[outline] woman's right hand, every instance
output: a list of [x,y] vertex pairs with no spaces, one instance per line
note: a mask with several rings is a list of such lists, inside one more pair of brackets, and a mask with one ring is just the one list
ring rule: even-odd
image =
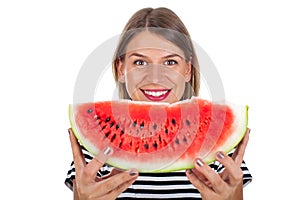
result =
[[124,191],[136,180],[138,176],[138,172],[136,170],[120,171],[118,172],[114,171],[109,175],[102,178],[96,177],[97,173],[102,166],[112,153],[111,151],[107,150],[101,155],[97,155],[101,159],[93,158],[87,165],[85,160],[80,146],[78,142],[71,129],[68,129],[69,133],[73,156],[76,173],[75,179],[73,180],[73,184],[74,200],[87,200],[91,199],[96,200],[106,200],[115,199]]

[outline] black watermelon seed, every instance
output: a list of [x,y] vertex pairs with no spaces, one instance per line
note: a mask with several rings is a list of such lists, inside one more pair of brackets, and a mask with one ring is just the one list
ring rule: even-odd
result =
[[173,119],[171,121],[173,125],[176,125],[176,121],[177,120]]
[[121,148],[122,144],[122,140],[119,144],[119,148]]
[[107,117],[105,120],[106,123],[110,121],[110,117]]
[[154,130],[158,129],[157,128],[157,124],[154,124],[153,127]]
[[87,110],[88,113],[92,113],[93,112],[93,108],[92,110],[91,108]]
[[158,140],[159,138],[159,142],[162,142],[160,134]]
[[187,141],[186,136],[185,138],[184,136],[183,140],[186,144]]
[[168,129],[165,129],[165,133],[168,134]]
[[134,126],[132,127],[136,127],[137,123],[135,120],[132,125]]
[[149,145],[148,144],[144,144],[144,148],[147,149],[149,148]]
[[121,137],[124,133],[124,130],[121,130],[120,135]]
[[110,124],[110,128],[114,126],[115,123],[113,122],[111,123]]
[[106,127],[106,126],[105,124],[102,128],[103,131]]
[[176,138],[175,143],[178,144],[179,144],[179,140],[180,139]]
[[111,143],[112,142],[115,140],[116,136],[116,134],[114,134],[111,139]]
[[157,142],[156,144],[156,140],[155,143],[152,144],[153,147],[156,148],[158,147]]
[[116,128],[117,131],[119,129],[119,125],[117,123]]
[[190,121],[188,120],[186,120],[186,125],[190,126]]
[[108,138],[110,134],[110,132],[109,130],[106,134],[105,132],[105,137],[107,137]]
[[144,127],[144,123],[143,121],[140,125],[140,128],[143,129]]

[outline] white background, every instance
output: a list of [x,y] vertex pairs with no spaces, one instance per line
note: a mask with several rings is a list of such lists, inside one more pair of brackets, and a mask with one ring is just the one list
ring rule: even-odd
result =
[[1,196],[7,199],[72,199],[72,194],[63,184],[72,157],[67,130],[69,126],[68,117],[68,104],[72,102],[74,85],[81,66],[89,54],[102,42],[119,33],[131,15],[140,8],[166,6],[175,11],[186,25],[192,37],[208,54],[215,64],[222,78],[227,100],[237,103],[249,105],[249,125],[252,130],[245,159],[254,178],[252,183],[244,189],[245,200],[260,199],[296,199],[299,192],[299,136],[299,98],[300,38],[299,21],[300,17],[299,6],[295,1],[197,1],[178,1],[174,0],[158,1],[144,0],[110,1],[12,1],[0,3],[0,76],[1,158],[0,170]]

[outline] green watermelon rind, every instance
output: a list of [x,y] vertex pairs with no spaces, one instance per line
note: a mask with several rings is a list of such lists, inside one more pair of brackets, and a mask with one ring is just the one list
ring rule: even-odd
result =
[[[77,129],[75,121],[74,114],[77,112],[71,103],[69,106],[69,118],[71,126],[72,129],[74,134],[79,141],[80,144],[84,146],[87,150],[89,152],[94,156],[96,156],[99,152],[99,150],[91,143],[87,140],[84,140],[80,133]],[[227,146],[225,149],[221,150],[222,151],[226,154],[230,153],[241,141],[246,133],[248,126],[248,108],[250,108],[246,105],[243,110],[245,116],[243,116],[244,119],[243,124],[238,124],[238,129],[239,130],[235,131],[239,133],[237,137],[236,142],[230,145],[230,147]],[[184,161],[180,162],[181,161],[176,161],[175,164],[164,168],[151,171],[147,170],[146,171],[140,170],[140,172],[151,172],[155,173],[166,172],[184,170],[194,168],[193,162],[191,162],[185,163]],[[203,161],[208,164],[213,162],[216,160],[214,154],[213,156],[210,152],[210,157],[206,158],[203,158]],[[114,163],[110,163],[108,159],[107,163],[118,168],[120,166],[116,166]],[[223,146],[219,147],[223,149]],[[236,110],[240,110],[242,109],[238,109]]]

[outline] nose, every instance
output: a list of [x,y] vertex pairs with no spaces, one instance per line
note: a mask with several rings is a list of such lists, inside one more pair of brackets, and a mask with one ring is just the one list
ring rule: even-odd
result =
[[157,65],[152,65],[148,68],[149,70],[149,76],[148,74],[149,81],[151,81],[153,83],[159,83],[162,79],[163,70],[163,66]]

